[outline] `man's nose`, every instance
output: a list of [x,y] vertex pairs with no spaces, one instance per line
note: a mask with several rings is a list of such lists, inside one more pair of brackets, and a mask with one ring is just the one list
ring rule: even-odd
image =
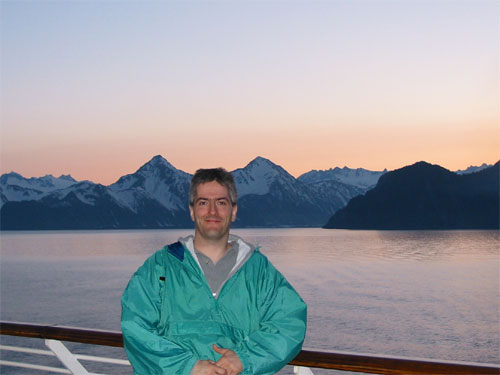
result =
[[215,201],[211,201],[210,203],[209,201],[209,214],[216,214],[217,210],[216,212],[216,203]]

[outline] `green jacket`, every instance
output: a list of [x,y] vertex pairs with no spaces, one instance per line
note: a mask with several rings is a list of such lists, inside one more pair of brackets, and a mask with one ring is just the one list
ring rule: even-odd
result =
[[194,254],[193,239],[189,237],[160,250],[150,257],[133,275],[122,297],[122,328],[125,349],[136,374],[144,375],[161,374],[169,375],[180,374],[189,374],[196,361],[206,359],[217,361],[221,357],[211,348],[213,344],[234,350],[242,362],[244,369],[242,374],[274,374],[296,356],[300,350],[305,336],[306,326],[306,304],[286,280],[261,253],[239,238],[232,236],[230,240],[237,240],[239,245],[237,262],[217,296],[213,295]]

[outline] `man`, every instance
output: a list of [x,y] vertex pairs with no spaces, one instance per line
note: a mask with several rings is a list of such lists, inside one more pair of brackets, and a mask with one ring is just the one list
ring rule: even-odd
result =
[[132,277],[122,297],[122,327],[125,349],[136,374],[145,375],[160,374],[225,375],[248,374],[274,374],[298,354],[305,336],[306,322],[306,305],[286,280],[258,250],[240,238],[229,233],[231,224],[235,220],[237,212],[237,193],[232,175],[223,168],[198,170],[193,177],[190,188],[190,213],[195,225],[195,233],[158,251],[145,262]]

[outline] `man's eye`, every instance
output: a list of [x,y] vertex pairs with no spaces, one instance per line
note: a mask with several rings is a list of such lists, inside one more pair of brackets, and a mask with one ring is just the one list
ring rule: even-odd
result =
[[224,200],[220,200],[222,201],[217,201],[217,204],[220,206],[226,206],[227,204],[228,203]]
[[198,201],[198,206],[204,206],[208,203],[206,201]]

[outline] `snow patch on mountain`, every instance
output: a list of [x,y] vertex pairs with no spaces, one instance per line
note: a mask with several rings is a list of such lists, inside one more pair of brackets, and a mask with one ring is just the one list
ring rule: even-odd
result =
[[346,167],[341,168],[337,167],[327,170],[313,170],[298,177],[298,180],[308,184],[324,181],[328,181],[332,180],[340,182],[344,184],[357,187],[365,191],[371,189],[377,184],[378,180],[383,174],[387,173],[387,168],[383,171],[371,171],[361,168],[353,169]]
[[99,199],[108,194],[107,189],[105,186],[88,181],[84,181],[79,183],[72,185],[64,189],[57,190],[47,195],[45,199],[50,199],[63,200],[68,197],[68,195],[72,194],[80,201],[85,204],[94,206]]
[[15,172],[11,172],[0,177],[0,185],[3,186],[10,185],[28,189],[37,190],[43,192],[48,192],[68,187],[78,182],[69,175],[62,175],[59,177],[55,177],[49,174],[42,177],[38,177],[26,178]]
[[145,193],[141,194],[139,190],[130,189],[117,192],[111,189],[108,190],[110,194],[116,201],[121,203],[121,205],[129,209],[135,213],[139,212],[138,211],[139,202],[142,200]]
[[23,188],[16,185],[3,185],[5,186],[0,185],[0,192],[1,196],[0,207],[8,201],[14,201],[35,200],[40,198],[48,194],[39,190],[27,188]]
[[70,175],[62,175],[59,177],[55,177],[51,175],[46,175],[42,177],[38,177],[26,178],[15,172],[11,172],[3,175],[0,178],[0,206],[1,206],[8,201],[16,201],[37,200],[47,195],[52,192],[69,187],[77,183]]
[[316,198],[317,204],[324,208],[329,210],[332,213],[346,205],[352,198],[365,192],[365,189],[356,186],[345,184],[336,180],[325,180],[308,184],[307,186],[313,190]]
[[492,165],[484,163],[480,166],[469,166],[467,169],[463,170],[458,170],[454,173],[456,173],[460,175],[470,174],[473,173],[478,172],[486,168],[488,168],[492,166]]

